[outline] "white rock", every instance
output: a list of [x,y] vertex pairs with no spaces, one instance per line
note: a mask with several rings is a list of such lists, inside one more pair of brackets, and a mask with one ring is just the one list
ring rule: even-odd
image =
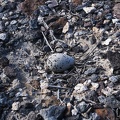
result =
[[47,66],[51,71],[58,72],[62,72],[72,67],[73,67],[73,66],[75,62],[74,58],[65,54],[61,53],[55,53],[51,55],[50,55],[47,60]]
[[77,115],[78,111],[76,107],[74,105],[74,109],[72,111],[72,116],[75,115]]
[[118,91],[114,91],[113,88],[107,87],[106,88],[101,90],[101,91],[104,95],[109,96],[112,94],[117,92]]
[[90,13],[91,11],[97,9],[94,7],[84,7],[83,9],[86,13]]
[[18,22],[15,20],[13,20],[9,23],[12,25],[16,24]]
[[109,45],[109,44],[112,40],[113,39],[109,38],[103,42],[102,41],[102,45]]
[[89,85],[90,87],[91,82],[90,78],[89,80],[86,80],[83,84],[88,87]]
[[12,105],[12,110],[15,111],[19,110],[20,106],[20,103],[18,102],[14,102]]
[[69,23],[67,22],[63,28],[62,33],[64,33],[68,32],[69,28]]
[[99,87],[99,84],[97,83],[91,83],[92,87],[92,88],[90,89],[95,90]]
[[113,24],[114,23],[116,23],[120,20],[118,19],[112,19]]
[[47,89],[49,85],[48,86],[48,82],[44,81],[41,81],[40,84],[41,89]]
[[74,89],[76,92],[77,93],[81,93],[89,89],[84,85],[81,83],[80,83],[76,85]]
[[6,40],[7,36],[7,34],[5,33],[0,33],[0,40],[4,40],[2,41]]

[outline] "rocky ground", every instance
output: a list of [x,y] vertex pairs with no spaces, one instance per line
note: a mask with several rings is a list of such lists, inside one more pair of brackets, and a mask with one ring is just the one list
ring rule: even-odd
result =
[[0,120],[119,120],[120,118],[120,0],[0,0]]

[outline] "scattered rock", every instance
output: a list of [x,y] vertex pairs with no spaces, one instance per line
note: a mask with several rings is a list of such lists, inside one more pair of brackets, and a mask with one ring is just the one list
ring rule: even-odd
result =
[[36,80],[33,80],[29,83],[36,89],[40,89],[40,82]]
[[0,31],[1,33],[4,29],[4,25],[2,21],[0,21]]
[[0,66],[4,67],[3,68],[9,65],[9,61],[6,57],[2,57],[1,59],[0,57]]
[[96,10],[96,8],[94,7],[84,7],[83,9],[87,14]]
[[64,33],[68,32],[69,28],[69,23],[67,22],[63,28],[62,32]]
[[0,40],[5,41],[6,41],[8,36],[7,35],[6,33],[0,33]]
[[75,105],[73,110],[72,108],[72,116],[76,116],[78,113],[78,111]]
[[15,111],[19,110],[20,106],[20,102],[14,102],[12,105],[12,110]]
[[120,3],[119,3],[115,4],[115,6],[113,8],[114,12],[113,12],[115,16],[119,19],[120,19]]
[[120,78],[120,76],[112,76],[108,78],[110,79],[109,80],[114,83],[116,83]]
[[41,5],[40,7],[39,5],[39,10],[40,14],[42,17],[47,16],[51,13],[51,9],[46,5]]
[[89,89],[84,85],[80,83],[76,85],[74,89],[76,92],[77,93],[81,93]]
[[88,104],[83,101],[82,102],[78,104],[77,108],[80,113],[82,113],[86,112],[89,108],[89,104]]
[[106,99],[106,103],[104,104],[108,107],[114,108],[118,108],[119,105],[120,107],[120,101],[119,101],[112,95],[113,96],[108,96]]
[[113,39],[109,38],[103,42],[102,41],[102,45],[109,45],[112,40]]
[[91,44],[95,44],[96,42],[96,40],[95,36],[92,36],[90,39]]
[[98,97],[99,102],[103,104],[104,103],[106,102],[106,97],[102,95]]
[[[110,1],[100,0],[96,2],[95,0],[22,0],[1,0],[0,3],[0,120],[27,120],[25,119],[34,120],[63,120],[104,120],[108,119],[112,120],[119,119],[120,93],[119,79],[120,71],[120,47],[119,42],[120,35],[119,4],[119,0]],[[53,52],[43,39],[42,31],[53,50]],[[85,57],[84,61],[81,60]],[[69,69],[73,67],[75,69]],[[115,114],[114,116],[113,110]]]
[[30,120],[36,120],[36,115],[32,110],[28,115],[27,119]]
[[96,74],[92,74],[90,78],[91,80],[91,81],[95,82],[99,80],[99,76]]
[[53,8],[58,6],[58,4],[57,0],[52,0],[47,2],[49,8]]
[[4,74],[10,78],[13,78],[17,75],[16,74],[13,68],[9,66],[6,66],[4,69]]
[[53,53],[55,54],[50,55],[47,60],[47,67],[51,70],[55,72],[62,72],[72,67],[73,67],[73,66],[75,62],[73,57],[72,59],[72,57],[62,53]]
[[120,20],[118,19],[112,19],[113,24],[114,23],[116,23]]
[[94,68],[92,67],[90,68],[84,72],[84,74],[89,76],[90,75],[95,74],[97,71],[98,73],[97,68]]
[[120,73],[120,53],[119,52],[115,52],[109,51],[107,52],[107,56],[113,68],[113,73],[117,75],[118,74]]
[[91,83],[92,87],[91,86],[91,90],[95,90],[96,91],[99,86],[99,84],[97,83]]
[[49,107],[50,108],[40,110],[40,113],[45,120],[61,120],[63,118],[66,107],[67,106],[53,106]]
[[21,3],[20,8],[23,12],[29,16],[33,14],[33,13],[37,8],[39,5],[43,5],[44,4],[46,0],[36,1],[38,0],[32,1],[34,0],[25,0],[25,1]]

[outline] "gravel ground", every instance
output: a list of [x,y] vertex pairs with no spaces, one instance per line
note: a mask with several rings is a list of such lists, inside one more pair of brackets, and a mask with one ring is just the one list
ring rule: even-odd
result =
[[120,118],[120,1],[118,0],[1,0],[0,3],[0,120],[119,120]]

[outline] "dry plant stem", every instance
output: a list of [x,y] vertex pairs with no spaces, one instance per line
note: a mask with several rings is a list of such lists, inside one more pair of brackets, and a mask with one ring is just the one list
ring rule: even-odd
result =
[[[59,88],[57,91],[57,99],[60,99],[60,94],[61,90]],[[61,87],[60,84],[61,83],[58,83],[58,87]]]
[[47,30],[49,30],[50,35],[52,40],[54,41],[58,41],[64,43],[66,42],[63,42],[63,41],[56,38],[53,33],[53,30],[49,29],[49,27],[45,21],[44,20],[42,16],[41,18],[41,22]]
[[50,47],[51,51],[51,52],[55,52],[54,51],[50,45],[48,41],[43,32],[42,33],[42,34],[44,38],[44,40],[45,40],[47,45]]
[[63,89],[70,89],[68,88],[67,88],[59,86],[49,85],[48,88],[52,88]]
[[[96,44],[97,45],[93,46],[91,50],[89,50],[89,52],[83,56],[82,61],[86,60],[89,56],[89,54],[90,56],[97,47],[101,41],[102,40],[98,39],[99,38],[95,36],[97,35],[93,34],[95,37],[95,38],[99,40]],[[101,34],[102,34],[102,33],[101,32]]]
[[[90,49],[89,52],[82,57],[82,62],[84,62],[84,64],[83,64],[83,68],[81,72],[83,73],[85,71],[85,68],[86,66],[85,65],[87,61],[86,61],[87,58],[89,58],[90,55],[94,52],[94,50],[97,48],[98,45],[100,44],[101,41],[100,39],[98,39],[98,37],[96,37],[96,35],[94,33],[93,34],[95,37],[97,41],[97,39],[99,40],[96,44],[95,46],[93,46],[93,48],[91,50]],[[102,34],[102,33],[101,33]],[[85,62],[84,61],[85,61]]]

